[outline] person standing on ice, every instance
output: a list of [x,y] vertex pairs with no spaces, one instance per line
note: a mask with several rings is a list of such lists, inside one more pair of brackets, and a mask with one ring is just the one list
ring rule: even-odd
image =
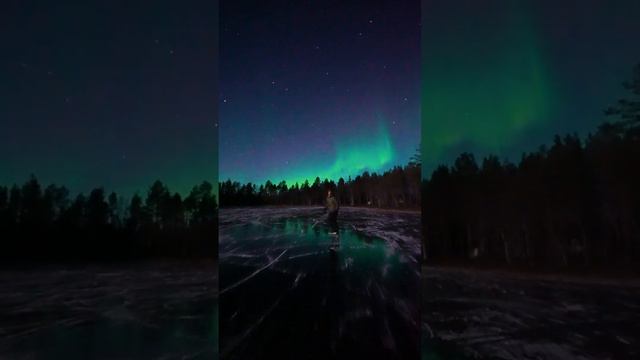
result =
[[338,215],[339,205],[336,199],[333,195],[331,190],[328,190],[327,199],[326,201],[327,217],[328,224],[330,228],[330,235],[338,235],[338,230],[337,217]]

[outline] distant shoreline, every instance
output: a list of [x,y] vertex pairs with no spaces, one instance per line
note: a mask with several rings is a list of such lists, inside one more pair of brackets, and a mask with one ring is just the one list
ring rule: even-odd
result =
[[498,267],[453,265],[433,264],[426,265],[422,264],[421,268],[423,282],[427,279],[428,271],[449,271],[461,273],[475,273],[479,275],[486,276],[490,275],[496,279],[503,278],[501,279],[561,282],[589,285],[636,287],[640,288],[640,276],[636,273],[629,271],[625,272],[621,270],[610,270],[602,269],[602,271],[590,273],[578,273],[577,270],[569,270],[565,272],[547,270]]
[[188,269],[213,268],[217,274],[218,264],[218,257],[204,258],[182,258],[160,257],[147,257],[143,258],[115,259],[116,260],[105,259],[73,259],[69,260],[61,259],[48,259],[43,261],[31,259],[25,259],[5,260],[0,266],[0,272],[21,271],[40,271],[44,270],[59,271],[98,270],[120,269],[155,268],[160,270],[174,267]]
[[[320,205],[248,205],[246,206],[225,206],[219,207],[220,210],[229,209],[256,208],[274,208],[278,209],[291,208],[324,208]],[[340,206],[340,209],[357,209],[361,210],[363,209],[375,211],[397,212],[421,214],[421,209],[411,209],[383,208],[376,207],[354,206]]]

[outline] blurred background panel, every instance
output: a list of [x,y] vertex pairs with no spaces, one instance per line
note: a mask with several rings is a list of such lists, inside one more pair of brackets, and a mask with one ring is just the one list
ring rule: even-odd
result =
[[636,46],[640,35],[640,4],[636,1],[464,1],[422,1],[422,221],[423,231],[422,310],[423,357],[428,358],[518,359],[523,358],[568,359],[635,358],[640,351],[638,319],[635,303],[640,299],[640,195],[638,191],[640,154],[640,47]]
[[113,1],[10,1],[2,3],[0,34],[3,50],[0,62],[0,238],[0,358],[77,359],[104,358],[173,358],[196,357],[217,358],[218,331],[217,312],[217,185],[218,1],[190,2],[189,6],[168,1],[145,2]]

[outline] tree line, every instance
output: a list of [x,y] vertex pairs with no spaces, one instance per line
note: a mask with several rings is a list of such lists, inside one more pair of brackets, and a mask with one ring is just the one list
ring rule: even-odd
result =
[[243,184],[230,180],[219,183],[220,207],[231,206],[249,206],[272,205],[307,206],[324,205],[328,190],[332,191],[341,206],[365,206],[383,208],[397,208],[416,209],[420,207],[420,161],[418,156],[414,156],[405,167],[397,166],[381,174],[365,172],[353,178],[349,177],[346,181],[341,177],[337,183],[330,179],[321,180],[318,176],[311,184],[307,179],[303,184],[296,183],[289,186],[284,180],[277,184],[269,180],[258,186],[250,182]]
[[602,124],[595,132],[582,139],[576,135],[557,136],[549,147],[543,146],[537,151],[524,154],[518,164],[500,160],[495,156],[488,156],[478,163],[471,153],[462,153],[451,166],[439,166],[422,185],[424,199],[422,211],[424,250],[428,261],[458,261],[527,266],[555,269],[587,269],[620,267],[625,269],[640,270],[640,103],[640,63],[635,67],[632,81],[624,83],[624,87],[632,93],[633,98],[621,100],[604,112],[614,120]]
[[34,175],[21,186],[0,186],[0,257],[6,261],[43,260],[122,260],[155,257],[217,257],[217,203],[212,184],[208,182],[195,186],[184,199],[179,193],[173,193],[160,181],[155,181],[149,188],[144,198],[136,192],[128,202],[114,191],[107,195],[103,188],[95,188],[87,195],[80,193],[72,199],[68,188],[53,184],[43,187]]

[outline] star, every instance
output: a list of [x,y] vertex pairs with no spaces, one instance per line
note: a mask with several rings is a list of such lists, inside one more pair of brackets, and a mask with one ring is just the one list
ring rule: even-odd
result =
[[275,86],[276,85],[276,81],[271,81],[271,84]]
[[360,32],[359,31],[358,36],[362,37],[360,36],[363,36],[363,34],[364,33]]
[[227,103],[227,99],[225,99],[227,98],[223,99],[223,103]]
[[409,98],[405,97],[403,99],[405,102],[409,100],[407,99]]
[[328,76],[329,74],[329,72],[325,72],[325,75]]
[[169,50],[169,54],[173,55],[174,53],[174,51],[173,50]]
[[369,24],[373,24],[374,20],[373,22],[373,19],[369,19]]
[[287,87],[285,87],[284,90],[286,92],[288,92],[289,88]]

